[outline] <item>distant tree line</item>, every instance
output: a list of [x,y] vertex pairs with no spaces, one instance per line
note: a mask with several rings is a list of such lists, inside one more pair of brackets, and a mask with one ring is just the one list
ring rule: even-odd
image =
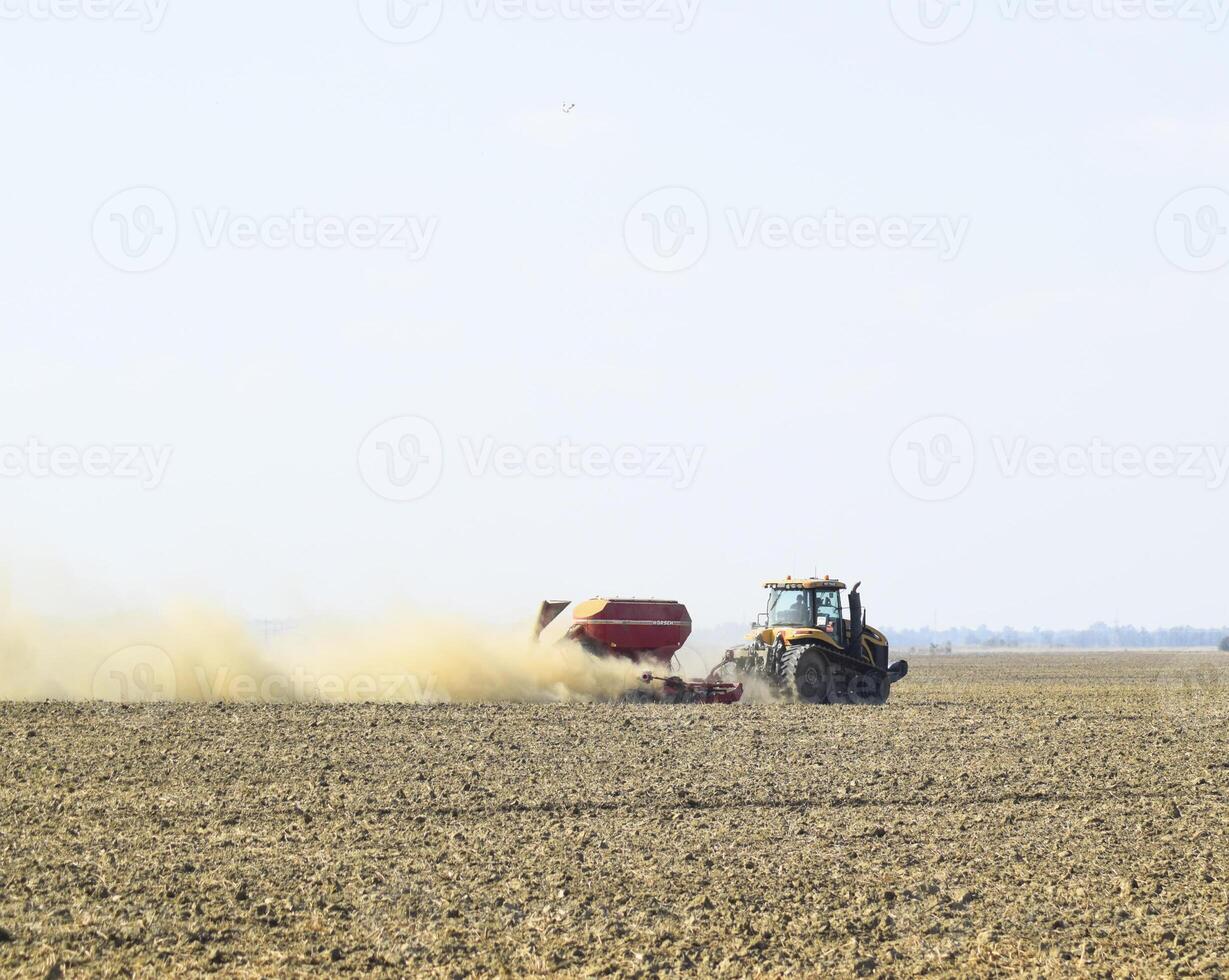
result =
[[886,633],[893,646],[919,647],[976,646],[980,647],[1119,648],[1217,647],[1229,653],[1229,628],[1203,629],[1184,626],[1151,630],[1128,626],[1112,626],[1102,622],[1081,630],[1045,630],[1035,627],[1030,630],[1019,630],[1012,628],[992,629],[984,625],[974,628],[959,627],[940,630],[928,628],[906,629],[886,629]]

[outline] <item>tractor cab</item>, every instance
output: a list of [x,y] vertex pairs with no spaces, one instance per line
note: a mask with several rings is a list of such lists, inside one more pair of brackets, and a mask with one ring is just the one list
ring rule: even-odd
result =
[[829,579],[788,579],[764,583],[769,592],[766,612],[760,615],[756,628],[774,631],[814,630],[822,632],[843,647],[846,639],[845,633],[848,626],[841,594],[846,587],[842,582]]

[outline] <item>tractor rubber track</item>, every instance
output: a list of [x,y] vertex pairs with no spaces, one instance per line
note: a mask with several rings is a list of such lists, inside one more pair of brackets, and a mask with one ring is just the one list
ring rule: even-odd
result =
[[778,670],[778,679],[783,688],[802,701],[815,704],[881,704],[887,701],[886,691],[887,685],[880,677],[884,672],[877,670],[856,671],[842,665],[841,661],[854,662],[849,658],[814,645],[798,645],[785,650],[780,659]]

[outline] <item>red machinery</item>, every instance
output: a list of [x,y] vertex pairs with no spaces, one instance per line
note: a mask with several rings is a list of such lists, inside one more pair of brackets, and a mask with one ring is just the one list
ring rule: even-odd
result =
[[[672,600],[596,598],[580,603],[573,611],[573,622],[563,638],[576,642],[592,655],[624,657],[636,663],[647,662],[666,665],[689,638],[693,624],[684,604]],[[640,677],[644,687],[628,695],[630,700],[661,701],[672,703],[735,703],[742,697],[742,685],[714,680],[686,681],[679,677],[660,677],[647,672]],[[541,604],[534,633],[535,641],[545,628],[559,616],[571,601],[547,601]]]
[[[678,704],[693,703],[736,703],[742,698],[743,685],[714,680],[698,681],[686,681],[677,676],[659,677],[647,672],[641,675],[641,681],[647,688],[640,691],[641,697],[629,696],[627,700],[661,701]],[[661,684],[660,688],[655,687],[656,682]]]

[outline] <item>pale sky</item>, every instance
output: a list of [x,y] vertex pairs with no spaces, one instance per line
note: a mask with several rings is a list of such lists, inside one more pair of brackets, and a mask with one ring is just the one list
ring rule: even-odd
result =
[[1229,323],[1229,35],[1221,0],[1194,3],[964,1],[769,4],[715,0],[544,0],[450,3],[435,24],[432,4],[55,0],[0,0],[0,262],[0,555],[18,600],[46,610],[122,609],[190,595],[257,617],[375,611],[401,601],[499,619],[530,615],[539,598],[618,594],[681,598],[700,626],[754,617],[765,578],[816,571],[861,581],[873,623],[1076,627],[1113,618],[1143,626],[1227,623],[1224,557],[1229,529]]

